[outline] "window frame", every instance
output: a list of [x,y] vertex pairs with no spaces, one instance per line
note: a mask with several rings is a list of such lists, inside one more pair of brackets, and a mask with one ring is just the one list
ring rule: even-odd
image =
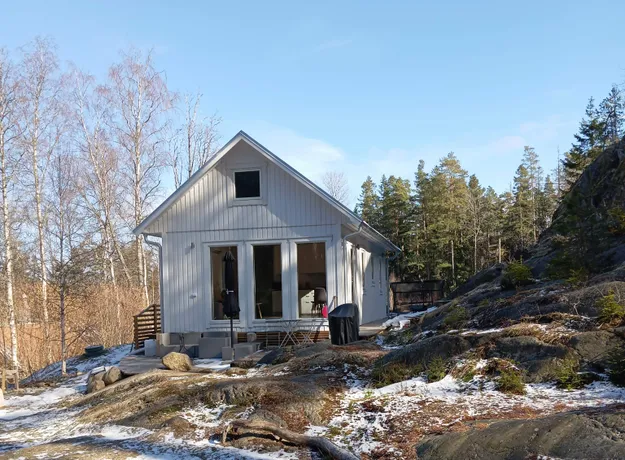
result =
[[[253,309],[252,318],[252,322],[263,322],[275,320],[285,320],[285,305],[284,298],[285,294],[284,267],[284,260],[283,262],[285,247],[282,240],[276,240],[274,241],[253,241],[248,244],[251,249],[252,277],[252,305]],[[281,306],[282,316],[278,317],[262,318],[256,318],[257,311],[256,304],[256,274],[255,269],[254,248],[259,246],[278,246],[280,250],[281,290]]]
[[[331,303],[332,293],[333,286],[330,285],[331,281],[332,261],[328,254],[328,251],[332,243],[332,239],[327,237],[311,237],[309,238],[302,238],[292,239],[290,242],[291,263],[296,267],[294,275],[292,280],[293,298],[296,306],[294,311],[295,316],[289,319],[296,319],[304,321],[324,319],[323,318],[307,317],[300,316],[300,307],[297,295],[299,283],[299,275],[297,269],[299,261],[297,255],[297,245],[311,243],[323,243],[325,252],[325,261],[326,291],[328,298],[328,302]],[[326,317],[324,321],[328,321]]]
[[[259,201],[263,199],[263,179],[262,168],[244,168],[240,169],[232,169],[232,179],[234,191],[233,194],[233,201],[238,203],[248,201]],[[258,174],[259,188],[258,186],[259,196],[243,197],[237,197],[236,174],[239,173],[244,173],[246,172],[257,172]]]
[[[245,324],[241,294],[242,278],[241,278],[244,265],[239,263],[241,255],[243,254],[243,245],[238,241],[225,241],[223,242],[204,242],[203,245],[206,249],[207,258],[203,258],[208,265],[208,283],[203,286],[203,294],[204,298],[210,301],[208,308],[209,316],[207,319],[207,327],[218,325],[220,326],[229,323],[229,319],[215,319],[213,288],[213,278],[215,275],[212,266],[211,248],[221,248],[236,247],[237,251],[237,277],[238,299],[240,311],[238,318],[233,319],[233,323],[239,327]],[[206,266],[202,267],[204,271]],[[207,288],[209,290],[204,292]]]

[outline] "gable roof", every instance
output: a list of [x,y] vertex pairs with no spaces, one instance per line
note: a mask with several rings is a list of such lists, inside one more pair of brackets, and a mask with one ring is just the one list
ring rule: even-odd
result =
[[241,130],[229,141],[206,163],[199,169],[185,182],[177,189],[132,231],[136,235],[144,233],[146,228],[162,215],[165,211],[185,193],[205,174],[210,170],[236,145],[243,140],[273,163],[288,173],[310,190],[318,195],[345,216],[354,227],[362,228],[362,232],[371,240],[379,243],[390,251],[399,252],[401,250],[356,214],[317,185],[285,162],[246,133]]

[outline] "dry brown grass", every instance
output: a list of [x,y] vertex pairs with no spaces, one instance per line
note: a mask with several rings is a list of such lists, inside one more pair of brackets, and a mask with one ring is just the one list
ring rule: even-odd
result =
[[563,344],[567,342],[570,336],[575,333],[557,323],[545,324],[538,324],[521,322],[509,327],[503,330],[503,335],[508,337],[531,336],[536,338],[544,343],[553,344],[559,343]]
[[[66,310],[68,357],[81,354],[87,345],[101,344],[107,347],[118,345],[121,337],[121,343],[131,343],[133,336],[133,316],[144,308],[140,289],[133,287],[122,288],[121,332],[117,325],[116,310],[112,286],[103,284],[95,286],[87,286],[68,298]],[[49,364],[44,338],[44,329],[40,304],[40,285],[36,283],[28,285],[18,283],[16,298],[23,293],[22,300],[16,307],[18,315],[18,356],[22,368],[21,372],[24,377]],[[58,295],[51,289],[49,295],[49,328],[53,362],[61,360]],[[10,367],[10,331],[7,324],[1,324],[7,316],[0,306],[0,367]]]

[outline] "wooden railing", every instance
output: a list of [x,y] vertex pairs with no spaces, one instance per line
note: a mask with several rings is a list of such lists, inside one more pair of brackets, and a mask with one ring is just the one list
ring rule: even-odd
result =
[[161,321],[160,304],[153,304],[143,310],[138,314],[134,316],[134,345],[135,349],[143,348],[144,346],[145,340],[156,338],[156,334],[161,332]]

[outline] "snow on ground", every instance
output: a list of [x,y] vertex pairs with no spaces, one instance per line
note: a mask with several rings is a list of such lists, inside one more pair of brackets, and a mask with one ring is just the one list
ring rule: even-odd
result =
[[402,328],[410,323],[410,319],[419,317],[436,310],[438,308],[434,306],[424,311],[402,314],[389,319],[382,324],[382,328],[386,328],[390,327],[395,328]]
[[[106,446],[127,451],[130,458],[143,459],[168,459],[191,458],[243,460],[248,459],[296,459],[296,455],[282,451],[267,453],[259,453],[223,446],[215,439],[180,439],[170,433],[164,434],[143,428],[109,424],[81,423],[78,418],[83,409],[66,409],[63,404],[84,392],[88,372],[97,367],[115,365],[131,351],[130,345],[111,348],[107,353],[91,359],[71,358],[67,365],[82,375],[67,380],[55,387],[42,391],[36,388],[25,390],[17,396],[9,392],[6,396],[5,406],[0,409],[0,454],[24,448],[38,448],[37,458],[47,458],[46,449],[57,449],[59,445],[45,446],[62,440],[74,455],[79,450],[89,451],[90,446]],[[217,427],[221,424],[220,417],[227,406],[212,408],[200,406],[186,409],[180,416],[201,427]],[[36,373],[31,380],[49,379],[60,375],[60,363],[56,363]],[[225,368],[220,360],[196,360],[195,365],[218,370]],[[58,456],[52,451],[49,456]],[[255,369],[251,374],[259,372]]]
[[[560,390],[551,384],[526,384],[527,395],[511,395],[496,391],[494,382],[484,380],[482,376],[477,376],[470,382],[463,382],[448,375],[438,382],[428,383],[420,377],[375,389],[369,388],[360,380],[351,375],[346,378],[349,388],[340,400],[341,407],[324,431],[317,427],[309,427],[317,434],[329,434],[336,443],[345,447],[352,446],[357,453],[370,455],[383,451],[390,454],[400,455],[396,448],[386,442],[389,432],[397,432],[398,427],[408,431],[431,430],[478,417],[494,418],[513,413],[546,415],[550,413],[587,407],[596,407],[625,402],[625,388],[616,387],[607,382],[595,382],[580,390],[570,391]],[[478,362],[477,367],[485,364]]]
[[503,328],[492,328],[494,329],[479,330],[471,329],[463,331],[460,335],[466,336],[467,335],[480,335],[494,333],[500,332],[504,330]]
[[[104,353],[98,356],[87,358],[80,356],[70,358],[66,361],[68,374],[86,373],[97,367],[118,365],[121,360],[131,352],[132,348],[132,344],[127,344],[107,349]],[[61,375],[61,362],[56,362],[34,373],[25,380],[28,382],[47,380],[60,377]]]
[[229,362],[225,363],[220,359],[193,359],[193,366],[200,368],[204,368],[213,370],[218,371],[227,369],[231,367]]

